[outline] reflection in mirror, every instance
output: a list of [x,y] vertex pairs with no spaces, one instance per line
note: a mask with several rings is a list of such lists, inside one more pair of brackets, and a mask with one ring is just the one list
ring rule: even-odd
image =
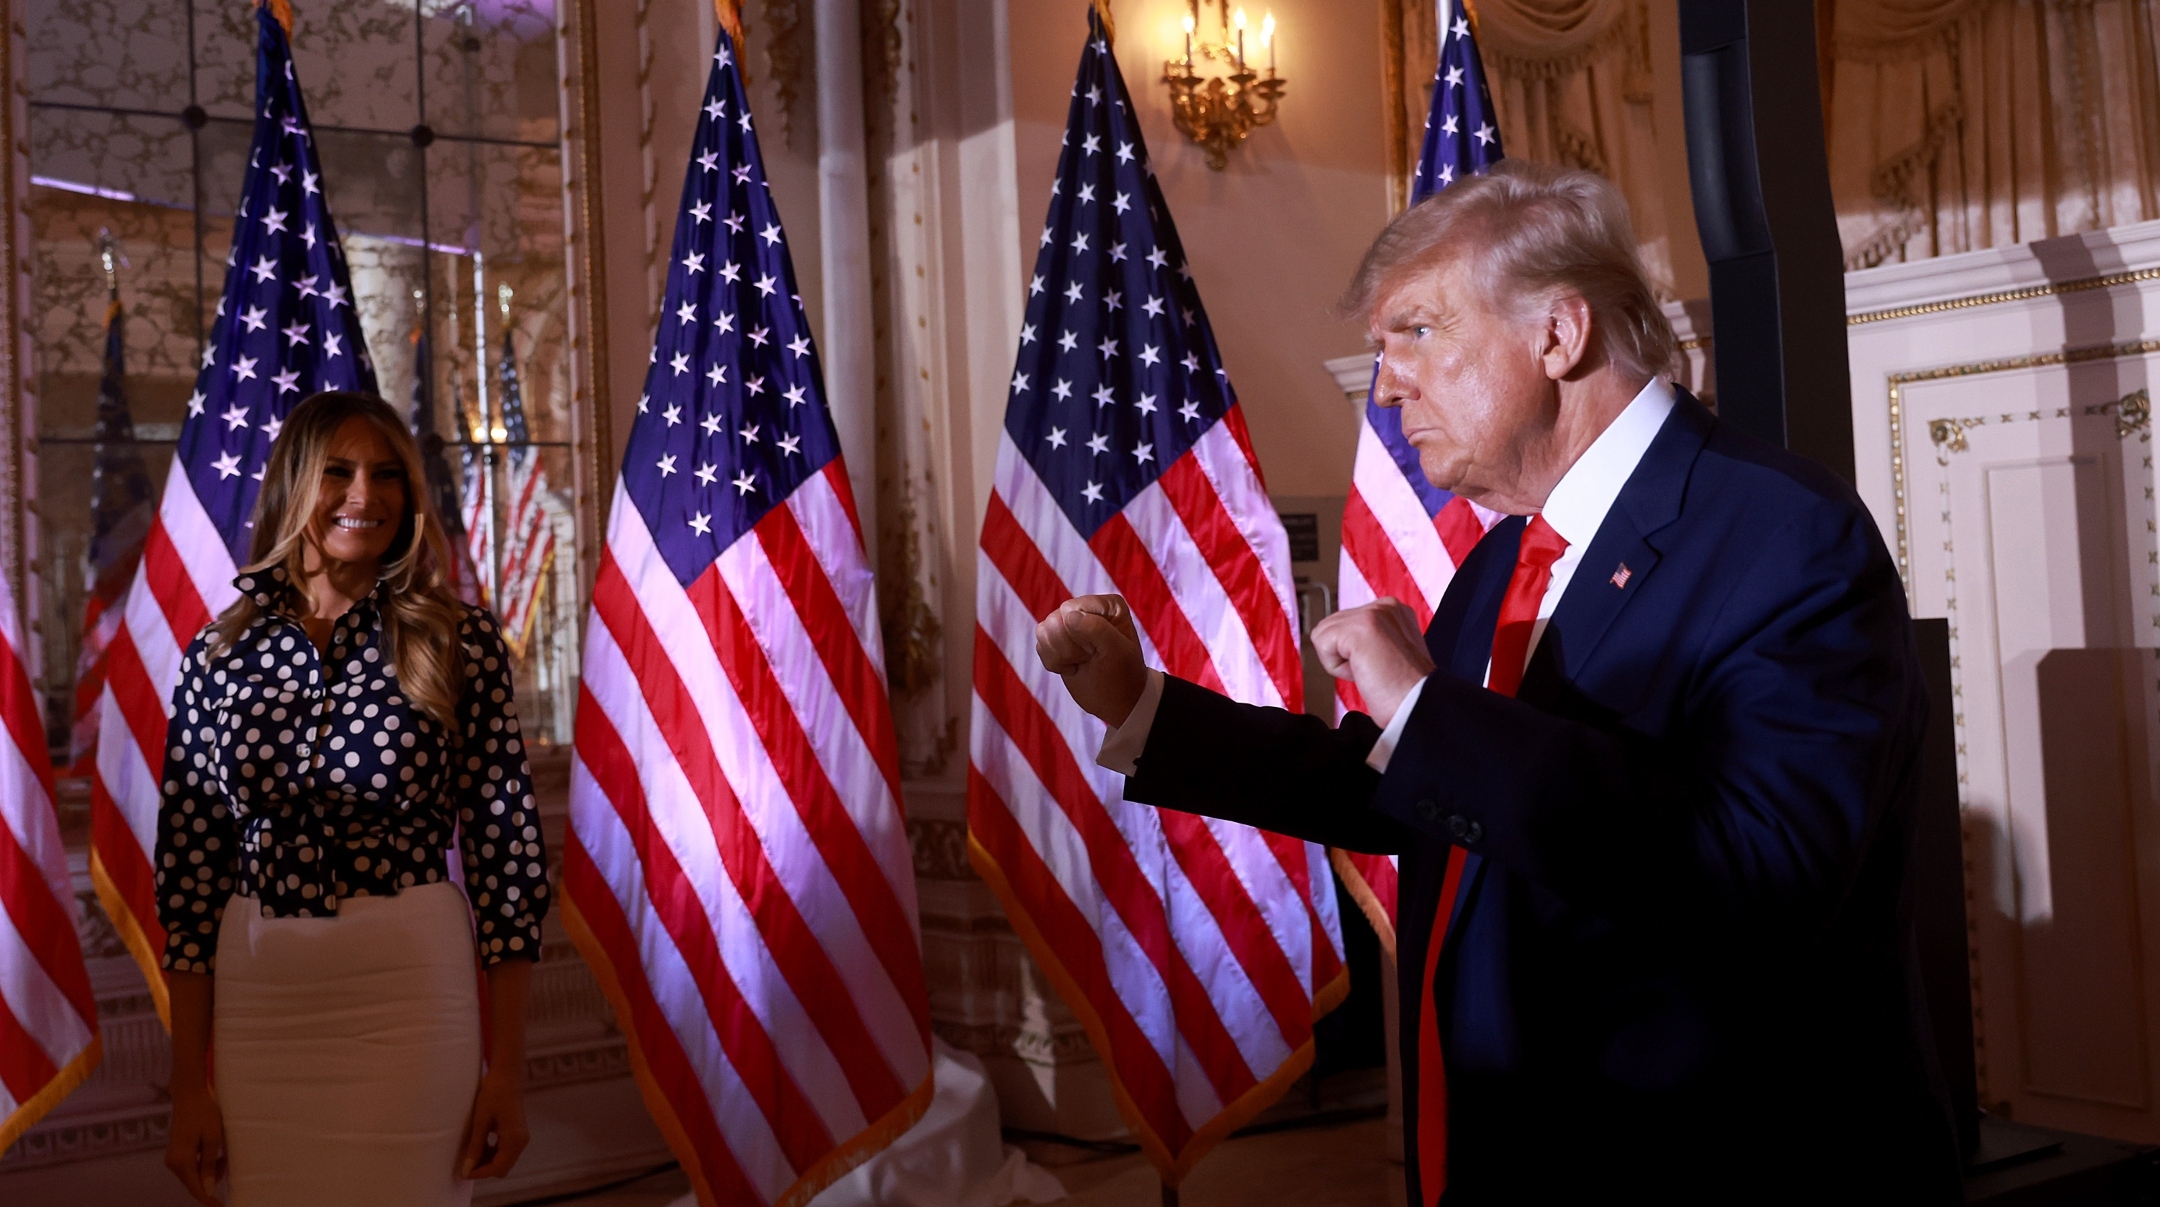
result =
[[[432,456],[439,499],[463,537],[465,588],[503,617],[518,658],[516,676],[525,731],[537,743],[569,742],[583,601],[571,497],[571,389],[554,0],[306,0],[295,5],[295,65],[318,137],[326,191],[340,223],[368,346],[384,396],[410,413]],[[202,0],[30,0],[27,16],[35,364],[40,446],[41,690],[71,844],[80,843],[96,733],[82,723],[103,688],[101,654],[115,627],[166,475],[222,286],[252,121],[254,38],[251,6]]]

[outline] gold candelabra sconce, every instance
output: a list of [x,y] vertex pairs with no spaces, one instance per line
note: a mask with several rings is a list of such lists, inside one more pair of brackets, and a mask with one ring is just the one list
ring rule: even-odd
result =
[[[1256,31],[1248,29],[1249,19],[1244,7],[1233,7],[1230,0],[1188,0],[1188,13],[1183,17],[1184,57],[1165,61],[1164,81],[1170,90],[1175,128],[1206,151],[1208,167],[1220,171],[1226,167],[1228,152],[1275,118],[1286,81],[1275,73],[1275,20],[1271,13],[1264,14]],[[1219,37],[1209,42],[1200,29],[1203,8],[1213,8]],[[1254,34],[1254,58],[1266,60],[1264,75],[1248,59],[1248,38]]]

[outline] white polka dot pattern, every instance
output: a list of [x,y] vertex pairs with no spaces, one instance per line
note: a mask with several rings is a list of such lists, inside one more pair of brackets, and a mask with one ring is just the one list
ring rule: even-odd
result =
[[[459,629],[465,677],[456,742],[403,695],[387,655],[379,609],[380,588],[337,620],[326,654],[318,650],[298,622],[274,610],[214,659],[208,652],[209,628],[193,640],[183,661],[169,726],[155,872],[168,970],[212,973],[218,920],[235,891],[256,897],[269,917],[333,916],[342,898],[382,895],[447,878],[452,827],[456,829],[483,962],[539,957],[539,924],[549,901],[545,855],[514,703],[507,649],[490,612],[470,607]],[[262,574],[242,574],[234,584],[270,609],[292,593],[281,567]]]

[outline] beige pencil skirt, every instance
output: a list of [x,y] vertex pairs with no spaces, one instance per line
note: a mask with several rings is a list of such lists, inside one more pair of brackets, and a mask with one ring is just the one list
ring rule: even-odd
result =
[[349,898],[331,918],[264,918],[255,899],[236,896],[222,915],[215,976],[214,1078],[225,1127],[233,1207],[466,1207],[473,1184],[455,1176],[483,1060],[470,909],[459,886],[439,883],[406,889],[397,896]]

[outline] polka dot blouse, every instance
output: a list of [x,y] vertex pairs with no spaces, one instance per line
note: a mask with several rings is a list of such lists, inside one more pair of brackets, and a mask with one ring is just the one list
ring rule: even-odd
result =
[[281,567],[234,581],[270,612],[221,655],[211,654],[209,628],[193,640],[183,660],[169,728],[156,859],[156,888],[166,939],[163,966],[174,971],[213,973],[218,923],[235,893],[257,898],[266,917],[334,916],[343,898],[395,895],[403,888],[449,878],[448,853],[456,827],[483,963],[539,956],[539,925],[547,906],[546,860],[512,693],[508,653],[492,615],[470,607],[458,631],[466,668],[455,741],[401,693],[380,620],[381,587],[338,618],[325,655],[297,621],[275,611],[295,594]]

